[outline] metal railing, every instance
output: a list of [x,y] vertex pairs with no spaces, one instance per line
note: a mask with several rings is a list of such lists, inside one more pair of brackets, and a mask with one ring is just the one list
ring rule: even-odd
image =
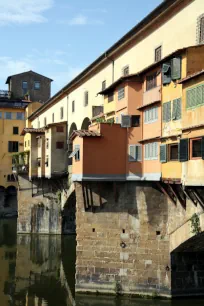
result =
[[11,98],[11,92],[7,90],[1,90],[0,88],[0,98],[9,98],[7,99]]

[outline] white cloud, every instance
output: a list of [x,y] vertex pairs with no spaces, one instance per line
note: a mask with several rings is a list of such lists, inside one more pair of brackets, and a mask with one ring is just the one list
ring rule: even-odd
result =
[[103,25],[104,23],[103,21],[96,19],[91,19],[84,15],[80,14],[76,16],[70,20],[61,20],[57,23],[63,24],[67,24],[73,26],[77,25],[75,26],[92,25]]
[[49,9],[53,6],[53,0],[10,0],[4,1],[6,0],[0,0],[0,25],[15,24],[20,24],[39,23],[46,22],[47,20],[43,15],[44,12]]
[[107,9],[103,8],[88,8],[90,9],[86,8],[88,9],[83,9],[84,12],[97,13],[107,13],[108,12]]

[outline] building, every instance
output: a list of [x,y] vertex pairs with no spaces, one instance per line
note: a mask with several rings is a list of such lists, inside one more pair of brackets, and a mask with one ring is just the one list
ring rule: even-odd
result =
[[32,71],[29,71],[18,74],[7,77],[6,84],[8,84],[8,90],[13,98],[18,98],[25,99],[26,96],[30,101],[40,102],[43,103],[47,101],[50,97],[51,93],[51,83],[53,80],[37,73]]

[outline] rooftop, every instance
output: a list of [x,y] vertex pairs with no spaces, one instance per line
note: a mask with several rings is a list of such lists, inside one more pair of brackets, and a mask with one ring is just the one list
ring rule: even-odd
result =
[[82,138],[83,137],[101,137],[101,134],[95,131],[81,130],[76,130],[75,132],[74,130],[70,137],[70,140],[73,140],[76,136],[77,138],[77,136]]
[[204,69],[200,71],[192,74],[188,76],[185,78],[184,78],[177,83],[181,84],[184,83],[194,78],[204,74]]
[[15,76],[18,76],[29,73],[34,73],[32,74],[36,75],[49,79],[52,83],[53,80],[40,74],[35,72],[31,70],[29,71],[28,71],[17,74],[9,76],[8,77],[5,84],[9,84],[11,78]]

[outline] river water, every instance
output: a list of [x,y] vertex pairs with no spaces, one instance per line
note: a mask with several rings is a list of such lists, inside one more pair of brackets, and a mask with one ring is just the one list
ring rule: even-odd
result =
[[0,220],[0,306],[69,306],[73,305],[82,306],[192,306],[190,305],[199,306],[204,305],[204,300],[187,300],[169,301],[151,300],[129,299],[99,296],[90,296],[77,295],[74,299],[75,256],[76,243],[75,236],[35,235],[16,235],[16,220]]

